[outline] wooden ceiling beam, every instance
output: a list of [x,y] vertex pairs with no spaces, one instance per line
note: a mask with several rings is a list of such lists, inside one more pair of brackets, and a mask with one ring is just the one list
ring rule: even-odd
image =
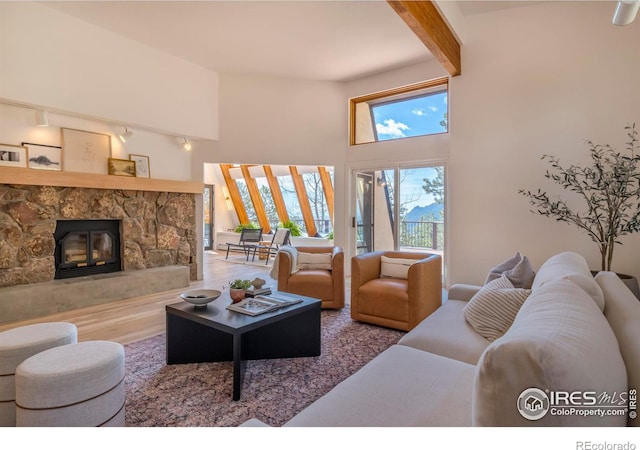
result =
[[434,56],[445,68],[451,76],[457,76],[461,74],[461,62],[460,45],[433,1],[424,0],[420,1],[412,0],[387,0],[387,2],[424,44]]
[[239,224],[249,224],[249,219],[239,190],[235,180],[231,176],[229,171],[233,166],[229,164],[219,164],[224,179],[239,222]]

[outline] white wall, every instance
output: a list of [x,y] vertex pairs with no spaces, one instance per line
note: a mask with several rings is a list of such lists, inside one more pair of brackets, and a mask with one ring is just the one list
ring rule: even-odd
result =
[[123,144],[116,136],[123,128],[103,122],[49,113],[49,127],[37,127],[35,120],[35,111],[29,108],[0,104],[0,143],[15,145],[19,145],[23,142],[45,145],[61,146],[61,128],[70,128],[111,135],[112,157],[122,159],[129,159],[129,154],[140,154],[149,156],[150,162],[150,172],[152,178],[172,180],[191,180],[191,155],[180,149],[174,137],[134,128],[128,128],[134,135]]
[[[347,130],[347,100],[342,83],[297,80],[284,78],[243,75],[220,74],[220,140],[215,142],[204,142],[194,150],[193,169],[205,163],[225,163],[291,165],[325,165],[334,166],[336,195],[334,207],[336,224],[344,222],[343,203],[345,150],[348,141]],[[228,213],[222,194],[223,181],[217,168],[210,173],[217,179],[215,225],[216,231],[224,231],[235,226]],[[342,242],[344,232],[342,228],[335,230],[335,243]]]
[[35,105],[76,115],[134,125],[169,134],[216,139],[218,134],[217,89],[217,74],[180,59],[57,11],[42,3],[28,2],[0,2],[0,98],[30,105]]
[[[540,5],[515,8],[467,18],[466,42],[462,51],[463,63],[462,76],[452,79],[450,104],[451,150],[449,169],[449,238],[450,278],[452,282],[481,283],[492,266],[519,251],[530,257],[536,268],[554,253],[566,250],[577,251],[586,257],[592,269],[599,269],[599,253],[595,245],[577,228],[531,213],[527,199],[517,193],[518,189],[548,189],[553,195],[561,192],[543,177],[547,165],[539,159],[545,153],[557,156],[566,164],[589,162],[585,140],[611,144],[622,149],[626,140],[624,126],[632,122],[640,122],[640,92],[638,88],[640,27],[638,20],[626,27],[612,26],[611,21],[614,6],[612,2],[549,2]],[[640,235],[623,238],[614,255],[614,270],[639,276]]]
[[347,141],[347,106],[342,83],[309,81],[273,77],[219,74],[220,96],[220,139],[212,146],[212,153],[208,156],[209,162],[218,162],[256,164],[264,163],[279,164],[316,165],[320,164],[333,165],[344,159],[344,146]]
[[[492,266],[519,251],[528,256],[536,268],[550,256],[566,249],[584,254],[593,270],[599,268],[599,252],[590,239],[575,228],[531,213],[527,199],[517,193],[519,188],[534,189],[543,187],[553,193],[561,193],[543,177],[546,166],[539,158],[545,153],[556,155],[569,164],[584,162],[587,155],[586,139],[622,147],[626,141],[624,126],[640,119],[640,91],[637,87],[637,75],[640,71],[637,44],[640,40],[640,24],[636,22],[626,28],[611,25],[613,2],[552,2],[538,5],[519,7],[456,19],[465,42],[462,48],[462,76],[450,79],[449,102],[449,134],[429,136],[356,146],[348,149],[346,157],[349,168],[373,168],[395,163],[435,160],[447,163],[447,233],[446,254],[448,283],[481,283]],[[446,75],[436,62],[411,66],[347,84],[347,96],[352,97]],[[614,270],[640,276],[637,256],[640,234],[621,239],[624,244],[615,249]],[[352,195],[348,190],[345,194],[347,203]],[[347,213],[344,227],[349,228]]]

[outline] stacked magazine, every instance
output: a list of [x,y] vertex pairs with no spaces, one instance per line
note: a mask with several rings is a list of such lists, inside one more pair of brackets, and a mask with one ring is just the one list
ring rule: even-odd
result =
[[269,287],[264,288],[256,289],[252,287],[250,288],[245,290],[246,295],[250,297],[255,297],[261,295],[267,295],[272,293],[271,288]]
[[233,303],[227,306],[227,309],[237,312],[252,316],[258,315],[302,302],[300,298],[286,296],[279,293],[277,294],[263,295],[259,295],[255,297],[246,298],[237,303]]

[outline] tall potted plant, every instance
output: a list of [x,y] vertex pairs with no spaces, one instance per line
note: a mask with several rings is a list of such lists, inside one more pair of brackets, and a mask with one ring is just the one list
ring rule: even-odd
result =
[[[535,208],[533,212],[556,220],[574,225],[586,233],[597,246],[601,255],[601,270],[612,271],[613,254],[620,237],[640,231],[640,156],[638,152],[638,134],[634,124],[626,127],[628,139],[625,151],[619,152],[609,145],[599,145],[587,140],[592,164],[583,167],[576,165],[562,166],[558,158],[550,155],[543,155],[542,159],[550,162],[551,170],[546,170],[545,177],[559,185],[566,191],[573,192],[582,202],[585,207],[583,211],[578,211],[569,206],[566,200],[550,196],[540,189],[534,192],[520,188],[519,193],[527,197]],[[634,292],[638,293],[636,280]],[[624,279],[625,275],[619,274]]]

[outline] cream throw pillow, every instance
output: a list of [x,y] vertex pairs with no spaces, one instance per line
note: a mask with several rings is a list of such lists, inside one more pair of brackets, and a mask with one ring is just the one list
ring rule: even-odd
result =
[[471,298],[463,310],[465,320],[481,335],[491,342],[501,336],[509,329],[521,307],[532,291],[528,289],[515,288],[505,273],[499,278],[490,282]]
[[408,279],[408,271],[410,266],[417,261],[416,259],[396,258],[392,258],[384,256],[381,256],[381,266],[380,277],[382,278],[387,277],[404,279]]
[[313,253],[297,252],[297,268],[299,269],[314,270],[319,269],[326,270],[330,270],[332,267],[332,255],[329,253]]

